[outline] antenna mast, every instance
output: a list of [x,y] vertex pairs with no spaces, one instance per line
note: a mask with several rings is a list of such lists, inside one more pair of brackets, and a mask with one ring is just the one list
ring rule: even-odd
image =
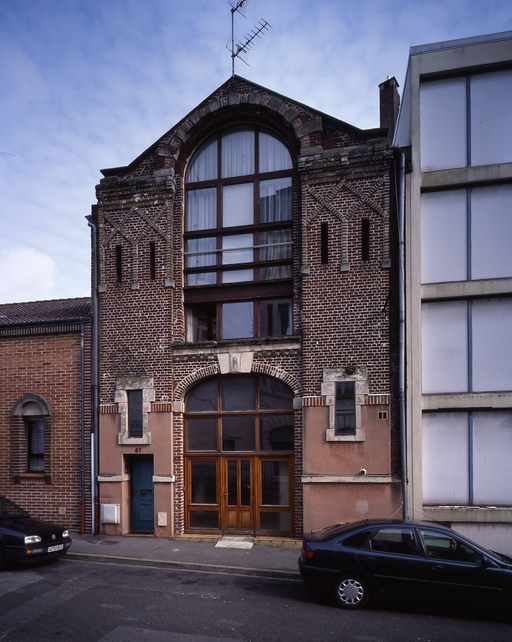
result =
[[247,53],[253,47],[255,38],[260,38],[264,31],[268,30],[271,26],[266,20],[262,19],[246,36],[245,41],[237,43],[235,49],[234,34],[234,16],[236,12],[242,13],[239,11],[248,0],[237,0],[236,4],[231,6],[231,22],[232,30],[231,47],[232,71],[233,76],[235,72],[235,58],[238,58],[247,64],[240,56],[241,53]]

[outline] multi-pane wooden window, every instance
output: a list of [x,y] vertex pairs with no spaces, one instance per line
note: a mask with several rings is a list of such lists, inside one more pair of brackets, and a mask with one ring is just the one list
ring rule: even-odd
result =
[[186,401],[187,427],[186,448],[188,452],[234,452],[293,451],[294,446],[293,425],[293,393],[289,388],[277,380],[265,376],[243,375],[230,375],[208,379],[197,385],[190,393]]
[[290,154],[284,144],[269,130],[256,127],[236,127],[223,130],[209,138],[199,149],[192,159],[187,174],[185,237],[185,300],[187,307],[187,341],[197,341],[291,334],[292,256],[292,163]]
[[44,418],[39,418],[32,417],[28,418],[25,418],[27,437],[27,472],[44,472]]

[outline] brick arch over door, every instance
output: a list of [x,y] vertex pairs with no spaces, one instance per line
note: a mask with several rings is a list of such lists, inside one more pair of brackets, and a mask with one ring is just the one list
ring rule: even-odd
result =
[[[217,364],[196,370],[184,378],[176,387],[174,393],[174,402],[180,402],[184,404],[186,395],[192,386],[204,379],[221,374],[220,368]],[[293,392],[295,397],[301,396],[301,387],[299,382],[294,376],[279,368],[265,364],[253,363],[251,373],[269,376],[281,381],[287,385]]]

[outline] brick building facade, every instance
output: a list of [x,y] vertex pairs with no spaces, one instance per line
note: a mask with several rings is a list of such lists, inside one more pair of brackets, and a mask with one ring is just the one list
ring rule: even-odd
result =
[[158,536],[224,532],[292,536],[327,523],[400,513],[401,500],[396,383],[397,329],[395,203],[390,139],[399,103],[394,78],[381,85],[381,128],[364,131],[244,80],[235,75],[128,166],[104,170],[92,216],[98,335],[99,492],[101,529],[106,533],[153,532]]
[[34,516],[59,523],[73,530],[84,532],[91,530],[91,477],[90,439],[92,410],[91,403],[91,304],[87,298],[0,305],[0,434],[3,446],[0,453],[0,494],[9,497]]

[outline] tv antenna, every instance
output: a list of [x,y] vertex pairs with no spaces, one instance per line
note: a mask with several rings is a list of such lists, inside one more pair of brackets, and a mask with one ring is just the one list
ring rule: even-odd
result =
[[243,53],[246,54],[254,45],[255,38],[260,38],[271,26],[266,20],[262,19],[260,21],[246,36],[244,41],[240,41],[235,45],[234,19],[235,13],[242,13],[240,10],[249,0],[237,0],[236,4],[231,4],[231,28],[232,26],[231,43],[232,75],[235,73],[235,58],[239,58],[243,62],[249,66],[247,62],[239,56]]

